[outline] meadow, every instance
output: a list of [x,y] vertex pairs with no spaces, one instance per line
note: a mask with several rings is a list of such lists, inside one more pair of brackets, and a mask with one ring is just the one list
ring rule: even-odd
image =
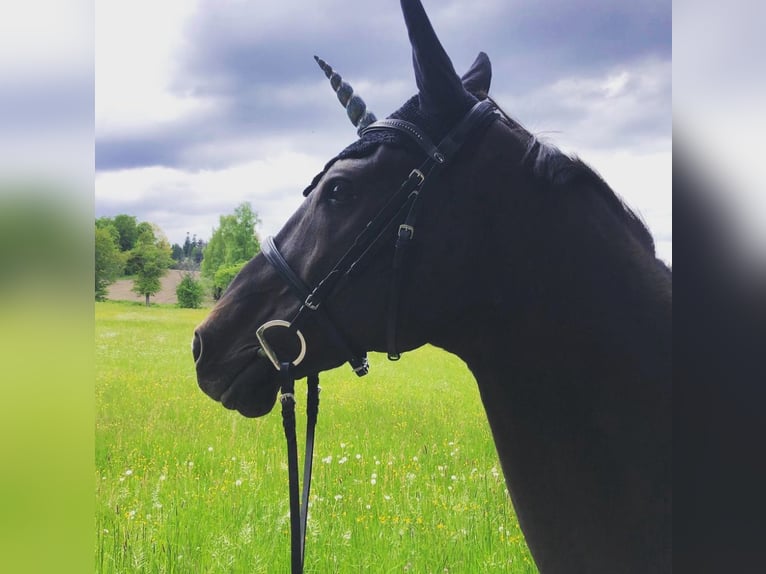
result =
[[[101,573],[269,573],[289,571],[289,525],[286,454],[279,407],[261,419],[247,419],[209,399],[197,388],[190,350],[191,333],[208,311],[110,301],[95,304],[96,404],[95,455],[95,571]],[[383,355],[371,355],[371,374],[359,380],[346,365],[323,375],[306,549],[306,573],[411,572],[421,573],[536,572],[513,512],[475,382],[461,360],[427,346],[391,364]],[[298,400],[299,450],[303,448],[305,400]],[[295,388],[301,395],[305,385],[299,380]]]

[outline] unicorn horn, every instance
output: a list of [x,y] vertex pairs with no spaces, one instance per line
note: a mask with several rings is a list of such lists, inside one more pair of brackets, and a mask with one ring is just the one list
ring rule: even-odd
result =
[[372,112],[368,111],[365,103],[360,96],[354,93],[353,88],[321,58],[314,56],[314,58],[327,77],[340,102],[346,110],[349,118],[360,134],[365,127],[378,120]]

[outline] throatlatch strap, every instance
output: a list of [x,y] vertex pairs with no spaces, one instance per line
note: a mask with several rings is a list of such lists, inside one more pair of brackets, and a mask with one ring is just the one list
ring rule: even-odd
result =
[[387,358],[392,361],[398,361],[401,355],[398,349],[397,332],[399,301],[403,277],[403,266],[405,256],[414,237],[416,220],[419,209],[419,193],[413,200],[409,207],[405,220],[398,228],[395,246],[388,300],[387,319]]

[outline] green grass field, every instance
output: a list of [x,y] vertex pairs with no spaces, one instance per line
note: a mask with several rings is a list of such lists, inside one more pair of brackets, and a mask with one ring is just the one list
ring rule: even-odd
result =
[[[289,571],[289,532],[286,453],[278,405],[270,415],[254,421],[228,411],[204,395],[197,387],[190,350],[191,333],[207,312],[121,302],[96,303],[96,507],[95,566],[98,573],[272,573]],[[461,361],[433,348],[423,348],[392,364],[379,354],[371,356],[371,374],[358,380],[347,366],[323,375],[306,552],[306,573],[402,572],[433,573],[536,572],[512,510],[475,382]],[[306,402],[298,403],[299,426]],[[299,427],[299,449],[303,449],[303,426]]]

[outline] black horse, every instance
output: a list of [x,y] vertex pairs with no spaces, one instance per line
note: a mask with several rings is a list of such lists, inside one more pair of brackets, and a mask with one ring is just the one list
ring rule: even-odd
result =
[[323,61],[319,61],[362,136],[328,164],[305,191],[307,198],[263,252],[247,264],[195,334],[193,347],[199,386],[214,399],[246,416],[263,416],[273,408],[279,387],[281,360],[297,357],[296,334],[304,339],[291,374],[300,377],[351,362],[358,374],[365,372],[364,351],[385,349],[391,356],[430,343],[459,356],[475,375],[516,512],[539,571],[546,573],[658,573],[671,571],[671,272],[655,255],[652,237],[641,222],[587,165],[543,144],[489,101],[490,61],[482,52],[462,79],[455,72],[418,0],[402,0],[419,92],[381,125],[348,86]]

